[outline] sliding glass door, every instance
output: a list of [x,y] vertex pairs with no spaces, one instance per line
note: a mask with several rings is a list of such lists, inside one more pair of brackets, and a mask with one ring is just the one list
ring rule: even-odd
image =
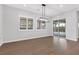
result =
[[65,38],[66,36],[66,29],[65,31],[66,27],[66,21],[64,20],[59,20],[59,33],[60,35],[58,36]]
[[53,23],[53,36],[59,38],[65,38],[66,36],[66,20],[64,19],[60,19],[62,20],[54,20]]
[[59,37],[59,20],[55,20],[53,23],[53,35],[57,37]]

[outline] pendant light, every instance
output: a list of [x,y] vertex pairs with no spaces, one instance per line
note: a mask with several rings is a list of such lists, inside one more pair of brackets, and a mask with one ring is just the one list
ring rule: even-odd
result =
[[46,18],[45,12],[46,4],[42,4],[42,17],[40,17],[40,20],[44,21],[48,21]]

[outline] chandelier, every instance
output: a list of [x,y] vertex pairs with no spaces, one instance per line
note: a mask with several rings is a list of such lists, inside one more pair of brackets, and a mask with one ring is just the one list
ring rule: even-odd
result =
[[46,19],[45,10],[46,4],[42,4],[42,17],[40,17],[40,20],[47,21],[49,20]]

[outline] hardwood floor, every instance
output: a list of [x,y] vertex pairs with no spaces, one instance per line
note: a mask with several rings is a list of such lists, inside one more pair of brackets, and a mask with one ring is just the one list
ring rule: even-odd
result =
[[57,40],[59,39],[54,39],[51,37],[44,37],[46,38],[41,38],[28,40],[20,41],[16,42],[8,43],[3,44],[0,48],[0,54],[3,55],[72,55],[73,54],[74,55],[79,54],[79,40],[78,42],[70,41],[65,40],[67,39],[63,39]]

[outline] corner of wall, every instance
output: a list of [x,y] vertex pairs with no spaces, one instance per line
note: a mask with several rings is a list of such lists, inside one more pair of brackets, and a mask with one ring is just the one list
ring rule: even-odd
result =
[[3,35],[0,35],[0,46],[2,46],[3,42]]

